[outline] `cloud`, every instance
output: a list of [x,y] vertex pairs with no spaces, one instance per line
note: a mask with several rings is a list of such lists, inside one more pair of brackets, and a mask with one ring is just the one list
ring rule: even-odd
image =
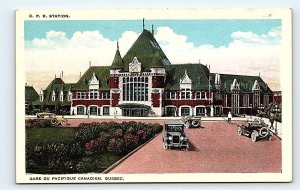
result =
[[[188,36],[178,34],[169,27],[158,27],[155,37],[172,64],[187,63],[197,63],[200,59],[202,64],[210,64],[212,72],[251,75],[256,75],[260,72],[261,76],[269,85],[274,90],[280,89],[279,77],[279,65],[281,45],[281,27],[274,28],[265,34],[257,34],[251,31],[247,32],[237,31],[231,34],[232,41],[228,44],[220,47],[216,47],[209,44],[204,44],[197,46],[193,43],[188,41]],[[116,41],[111,40],[102,35],[99,31],[89,31],[75,32],[69,39],[65,33],[60,31],[49,31],[44,38],[40,39],[36,38],[30,41],[25,41],[25,53],[26,79],[29,84],[33,84],[37,89],[44,88],[49,84],[54,77],[55,72],[58,77],[60,72],[64,70],[64,80],[67,82],[76,82],[79,78],[79,73],[84,73],[87,69],[91,60],[92,65],[111,65],[116,49]],[[140,34],[132,31],[125,31],[119,39],[120,50],[123,57]],[[44,76],[42,81],[40,76]]]

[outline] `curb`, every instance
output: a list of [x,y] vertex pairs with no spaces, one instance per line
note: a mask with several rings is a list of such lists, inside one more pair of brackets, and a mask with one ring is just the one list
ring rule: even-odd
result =
[[125,160],[140,149],[151,141],[155,138],[163,132],[161,132],[157,134],[141,145],[137,147],[137,148],[130,152],[119,160],[113,164],[101,173],[106,174],[108,173],[115,168]]

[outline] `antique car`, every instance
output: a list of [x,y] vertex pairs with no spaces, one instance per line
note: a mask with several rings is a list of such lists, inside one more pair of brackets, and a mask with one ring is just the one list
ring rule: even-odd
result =
[[192,127],[196,128],[201,127],[201,117],[199,116],[192,116],[194,117],[188,116],[183,116],[181,119],[181,120],[184,124],[186,128],[190,128]]
[[243,124],[239,124],[237,127],[237,131],[238,135],[242,135],[249,136],[253,142],[255,142],[259,139],[268,139],[269,141],[272,140],[273,133],[272,132],[269,128],[267,124],[261,119],[256,119],[253,121],[248,123],[247,125]]
[[43,112],[41,113],[37,113],[36,117],[37,115],[37,118],[54,118],[56,115],[53,113]]
[[63,126],[67,125],[67,120],[63,117],[65,116],[60,117],[56,117],[56,116],[50,119],[52,120],[50,122],[52,126]]
[[174,147],[185,148],[185,150],[188,150],[189,148],[189,140],[184,131],[184,123],[180,121],[177,121],[173,122],[169,122],[165,123],[164,127],[163,138],[162,136],[163,142],[163,148],[166,149]]

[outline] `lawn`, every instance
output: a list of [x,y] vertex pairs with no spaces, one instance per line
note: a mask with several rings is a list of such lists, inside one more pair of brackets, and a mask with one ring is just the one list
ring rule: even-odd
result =
[[46,142],[62,142],[60,141],[67,142],[73,142],[75,139],[75,128],[68,128],[64,127],[66,128],[26,128],[26,141],[33,143]]

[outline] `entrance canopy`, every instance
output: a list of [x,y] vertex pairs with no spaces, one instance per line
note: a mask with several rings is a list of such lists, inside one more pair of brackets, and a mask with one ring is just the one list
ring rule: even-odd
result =
[[123,116],[140,117],[144,117],[148,116],[149,110],[150,110],[150,106],[145,105],[141,104],[122,104],[118,105],[122,110],[122,114]]

